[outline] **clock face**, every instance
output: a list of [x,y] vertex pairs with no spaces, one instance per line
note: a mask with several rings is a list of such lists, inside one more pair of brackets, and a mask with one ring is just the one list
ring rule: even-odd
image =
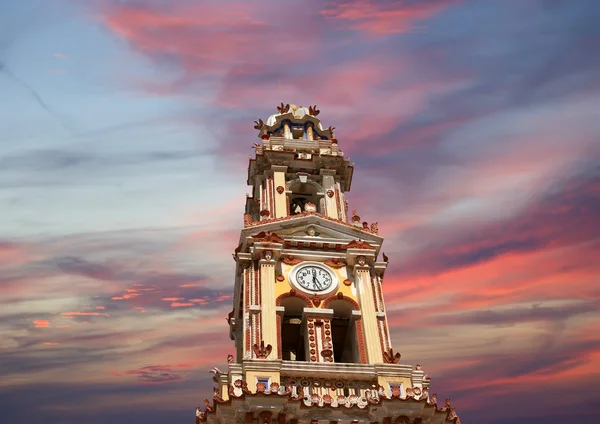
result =
[[318,292],[327,290],[333,285],[333,278],[331,273],[322,267],[311,265],[306,265],[298,268],[296,272],[295,277],[297,284],[307,290]]

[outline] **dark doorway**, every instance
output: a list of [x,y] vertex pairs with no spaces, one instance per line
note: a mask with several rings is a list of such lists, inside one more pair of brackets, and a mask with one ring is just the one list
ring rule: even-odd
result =
[[282,319],[281,330],[282,360],[302,361],[306,360],[304,340],[304,335],[302,327],[302,315],[305,304],[302,300],[296,297],[290,297],[283,300],[281,304],[285,309]]

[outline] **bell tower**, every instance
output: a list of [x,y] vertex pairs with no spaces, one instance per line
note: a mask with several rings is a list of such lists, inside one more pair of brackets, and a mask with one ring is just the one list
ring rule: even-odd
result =
[[233,256],[236,263],[233,308],[228,317],[231,339],[235,341],[236,355],[229,355],[227,374],[214,369],[216,384],[212,402],[205,400],[205,408],[196,410],[196,422],[261,424],[374,423],[460,423],[448,398],[443,407],[438,407],[435,394],[428,393],[430,380],[419,367],[400,364],[401,355],[392,348],[383,297],[382,285],[388,262],[385,254],[378,260],[383,240],[378,233],[377,223],[362,222],[355,210],[349,218],[346,196],[352,183],[353,166],[340,149],[332,127],[324,128],[318,118],[319,111],[315,105],[308,108],[282,103],[267,121],[254,121],[261,142],[254,145],[256,155],[250,159],[247,184],[253,189],[246,199],[243,230]]

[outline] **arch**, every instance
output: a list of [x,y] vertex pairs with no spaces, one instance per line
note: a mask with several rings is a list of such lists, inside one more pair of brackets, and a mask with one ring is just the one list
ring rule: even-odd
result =
[[309,179],[304,183],[301,182],[299,178],[295,178],[297,179],[289,180],[286,184],[286,190],[290,190],[291,186],[297,184],[306,184],[311,186],[315,189],[315,193],[323,193],[324,191],[323,187],[318,183],[314,181]]
[[344,296],[342,292],[338,292],[336,295],[332,295],[327,298],[322,302],[322,306],[323,308],[327,308],[330,303],[334,301],[343,301],[347,302],[352,305],[353,309],[356,310],[360,310],[360,307],[358,303],[353,299],[347,296]]
[[289,297],[297,297],[305,301],[307,307],[313,307],[313,303],[309,297],[293,289],[290,290],[290,291],[281,295],[276,298],[276,306],[281,306],[281,301]]

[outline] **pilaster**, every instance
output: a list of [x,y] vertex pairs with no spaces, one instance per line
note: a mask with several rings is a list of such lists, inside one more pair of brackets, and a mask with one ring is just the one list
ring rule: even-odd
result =
[[335,170],[325,169],[321,169],[320,173],[322,176],[322,183],[323,189],[325,193],[325,212],[328,217],[336,219],[340,219],[340,215],[338,205],[338,201],[339,196],[336,192],[335,178],[334,176],[336,172]]
[[285,189],[286,185],[285,175],[286,177],[287,166],[280,166],[274,165],[270,168],[273,172],[273,182],[274,190],[273,194],[274,200],[274,209],[273,214],[275,218],[281,218],[287,216],[288,214]]
[[368,359],[369,363],[374,364],[379,363],[383,363],[381,344],[379,336],[378,320],[375,307],[375,299],[373,294],[372,283],[370,273],[370,266],[366,264],[364,265],[357,263],[354,267],[354,273],[357,283],[357,287],[362,314],[362,321],[364,328],[364,334]]
[[261,330],[262,340],[265,346],[271,345],[272,351],[268,358],[273,359],[277,357],[278,349],[277,324],[276,299],[275,290],[275,268],[276,262],[269,251],[264,252],[263,259],[259,260],[260,276],[261,308]]

